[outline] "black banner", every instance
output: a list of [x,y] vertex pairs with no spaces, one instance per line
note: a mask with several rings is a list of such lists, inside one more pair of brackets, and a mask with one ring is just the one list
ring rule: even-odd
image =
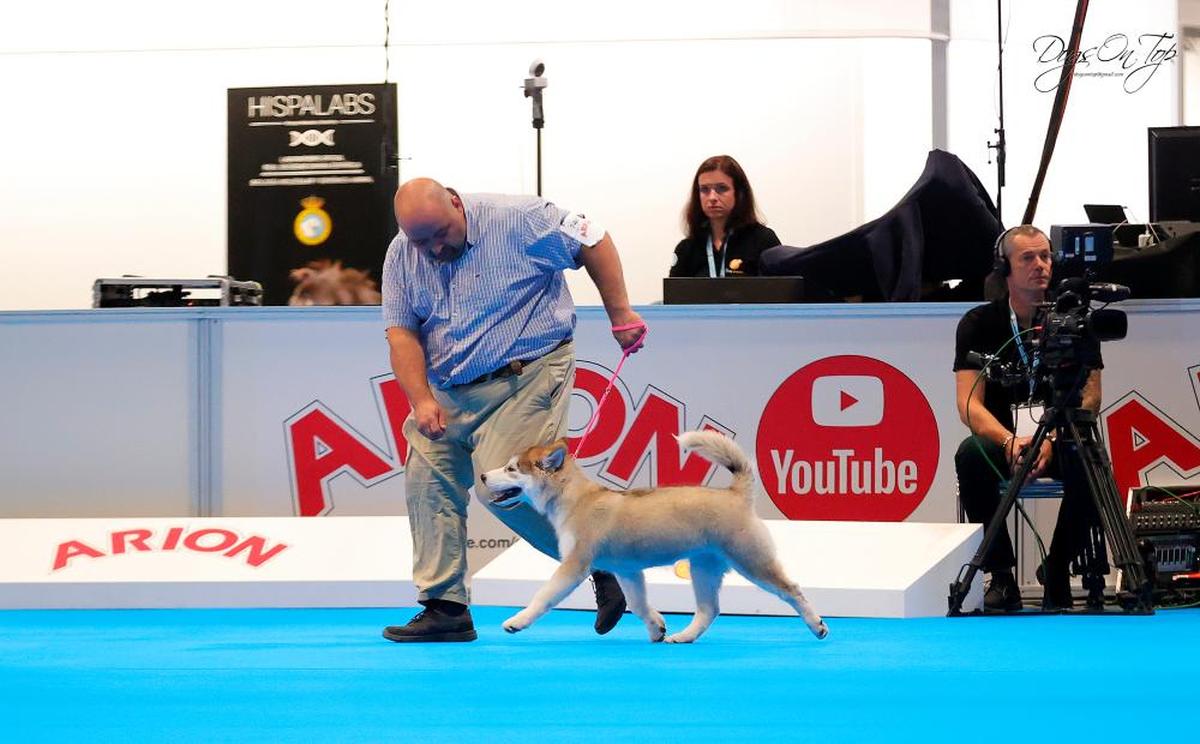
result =
[[317,260],[340,261],[344,266],[362,269],[378,283],[386,247],[396,231],[391,200],[397,186],[395,104],[396,84],[362,84],[228,89],[228,273],[237,279],[259,281],[264,287],[264,304],[286,304],[293,287],[289,272]]

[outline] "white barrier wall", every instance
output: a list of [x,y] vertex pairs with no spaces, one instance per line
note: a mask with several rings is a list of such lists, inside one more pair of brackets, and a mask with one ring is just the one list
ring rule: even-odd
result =
[[[767,524],[786,575],[795,582],[819,614],[831,617],[933,617],[947,614],[949,587],[977,551],[984,531],[979,525],[951,524],[855,522],[795,522],[772,519]],[[514,546],[475,574],[471,590],[473,604],[524,607],[558,567],[558,563],[525,543]],[[644,572],[649,603],[664,613],[693,613],[696,604],[686,565],[650,568]],[[719,601],[722,613],[795,616],[791,606],[731,571],[722,584]],[[560,602],[559,607],[595,611],[595,594],[587,580]],[[983,575],[977,574],[961,608],[966,613],[982,608]],[[686,621],[671,617],[669,632],[680,630]]]
[[87,313],[53,315],[5,314],[0,322],[0,504],[0,516],[185,516],[196,512],[195,496],[201,480],[199,425],[203,414],[200,398],[200,321],[188,314],[145,315],[123,321]]
[[[370,308],[250,309],[0,313],[0,474],[0,517],[92,516],[216,516],[403,515],[403,445],[398,432],[407,406],[391,375],[378,310]],[[591,476],[618,487],[674,482],[723,482],[702,460],[682,456],[669,434],[708,425],[731,434],[756,460],[764,490],[757,507],[764,518],[946,522],[956,520],[953,455],[965,432],[954,407],[952,365],[954,327],[967,305],[649,307],[641,309],[651,328],[647,348],[628,361],[583,456]],[[1128,339],[1105,344],[1103,429],[1120,486],[1196,480],[1200,472],[1200,363],[1194,343],[1200,300],[1124,302],[1131,319]],[[580,308],[576,337],[579,366],[569,424],[579,433],[620,355],[598,308]],[[472,560],[476,569],[511,543],[513,536],[481,508],[472,514]]]
[[313,520],[294,518],[126,518],[116,519],[0,519],[0,541],[5,547],[5,560],[0,563],[0,608],[31,609],[90,608],[272,607],[387,607],[416,604],[416,593],[412,581],[412,547],[406,517],[354,517]]

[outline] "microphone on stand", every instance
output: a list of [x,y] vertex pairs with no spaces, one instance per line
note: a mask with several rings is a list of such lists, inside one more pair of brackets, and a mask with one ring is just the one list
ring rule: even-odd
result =
[[544,124],[544,114],[542,104],[542,93],[548,84],[547,78],[542,77],[545,70],[545,63],[540,58],[533,60],[529,67],[529,76],[524,81],[524,96],[531,99],[532,105],[532,126],[536,130],[537,142],[536,162],[537,180],[537,196],[542,196],[542,174],[541,135]]
[[545,63],[540,59],[536,59],[530,64],[529,71],[530,76],[524,80],[524,96],[532,99],[532,125],[536,130],[544,127],[544,115],[542,105],[542,92],[548,85],[547,79],[542,76],[545,70]]

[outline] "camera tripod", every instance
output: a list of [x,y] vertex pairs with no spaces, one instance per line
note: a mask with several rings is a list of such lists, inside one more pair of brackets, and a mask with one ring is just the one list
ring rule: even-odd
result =
[[1078,374],[1061,386],[1063,381],[1058,374],[1054,381],[1053,405],[1046,408],[1029,446],[1028,453],[1010,479],[1007,489],[988,525],[978,550],[950,587],[948,616],[962,616],[961,607],[976,575],[981,569],[984,558],[1005,523],[1020,490],[1036,459],[1032,454],[1037,452],[1052,430],[1067,447],[1064,451],[1079,457],[1087,489],[1100,517],[1101,527],[1112,552],[1113,564],[1121,570],[1122,587],[1118,587],[1117,602],[1129,614],[1153,614],[1152,583],[1147,575],[1146,558],[1139,551],[1131,526],[1123,511],[1107,454],[1099,438],[1096,416],[1092,411],[1081,408],[1079,392],[1089,370],[1079,366]]

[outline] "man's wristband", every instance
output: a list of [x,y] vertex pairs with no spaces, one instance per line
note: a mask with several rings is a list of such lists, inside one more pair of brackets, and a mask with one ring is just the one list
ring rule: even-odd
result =
[[1013,440],[1015,435],[1010,433],[1005,438],[1001,446],[1003,451],[1007,452],[1009,445]]

